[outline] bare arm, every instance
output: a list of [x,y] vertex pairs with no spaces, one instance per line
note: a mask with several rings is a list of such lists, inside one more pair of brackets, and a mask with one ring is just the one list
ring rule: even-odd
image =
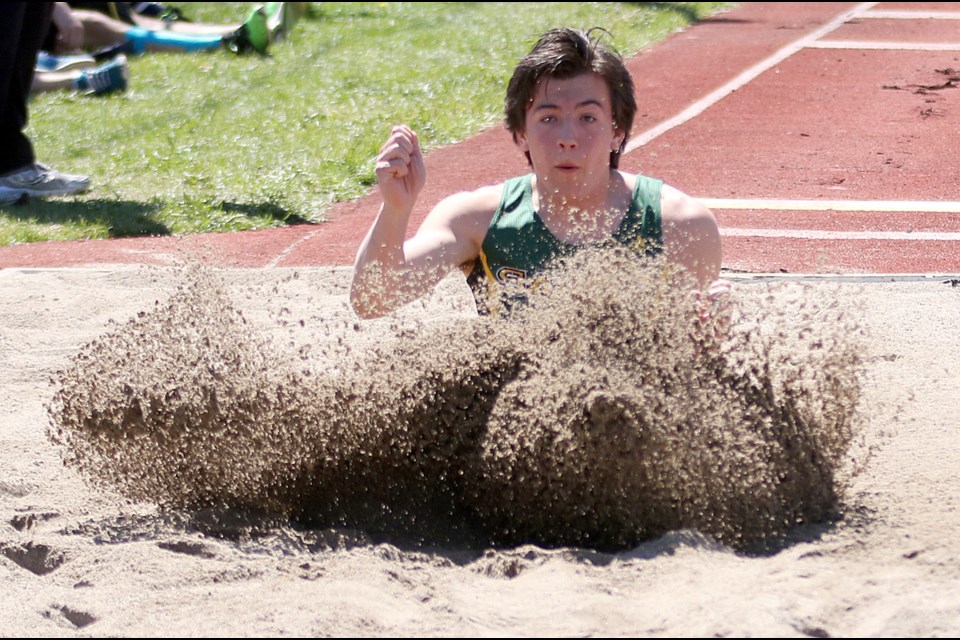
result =
[[664,184],[661,195],[664,247],[667,258],[678,264],[691,275],[700,291],[707,291],[719,277],[722,260],[722,246],[717,222],[712,212],[700,202],[670,186]]
[[55,2],[52,20],[57,29],[57,53],[79,51],[84,45],[84,27],[80,20],[74,15],[72,10],[66,2]]
[[409,218],[426,178],[422,154],[415,134],[408,127],[395,127],[377,158],[376,171],[383,202],[379,214],[358,250],[350,294],[351,305],[360,317],[369,318],[382,316],[420,297],[429,291],[453,269],[477,257],[486,227],[499,199],[499,190],[486,188],[473,192],[456,194],[445,199],[432,210],[414,236],[405,241]]

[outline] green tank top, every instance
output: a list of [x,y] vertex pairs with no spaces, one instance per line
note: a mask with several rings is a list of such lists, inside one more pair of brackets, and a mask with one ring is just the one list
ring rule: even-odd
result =
[[[524,284],[528,284],[557,258],[568,256],[577,250],[578,246],[565,243],[552,234],[534,209],[532,195],[532,173],[506,181],[500,203],[494,215],[482,244],[480,253],[468,278],[480,315],[508,312],[518,303],[526,299]],[[662,181],[638,175],[630,206],[619,226],[612,236],[614,240],[646,255],[656,255],[662,251],[662,236],[660,196]]]

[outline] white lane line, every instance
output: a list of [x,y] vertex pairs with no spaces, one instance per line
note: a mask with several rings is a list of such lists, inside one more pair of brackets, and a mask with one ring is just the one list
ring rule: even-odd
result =
[[822,49],[872,50],[924,51],[955,51],[960,50],[960,43],[918,43],[896,42],[850,41],[833,41],[828,40],[810,43],[807,48]]
[[865,2],[838,16],[823,26],[781,49],[772,55],[746,70],[725,84],[695,102],[675,116],[629,140],[622,155],[628,154],[670,130],[686,122],[699,115],[708,108],[784,60],[852,19],[860,16],[879,3],[875,2]]
[[903,212],[936,213],[960,213],[960,202],[952,201],[903,201],[871,200],[806,200],[695,198],[710,209],[755,210],[819,211]]
[[269,262],[265,266],[265,268],[274,268],[280,265],[283,260],[297,249],[301,245],[309,240],[319,232],[319,229],[315,229],[296,240],[285,248]]
[[721,275],[723,279],[743,284],[749,284],[769,282],[798,281],[859,283],[926,282],[951,285],[960,278],[960,274],[943,273],[939,274],[905,273],[855,274],[815,273],[756,273],[728,272],[724,271]]
[[813,240],[863,240],[886,241],[937,241],[960,242],[960,232],[893,232],[871,231],[866,232],[776,229],[725,228],[721,227],[719,235],[729,237],[748,237],[781,238]]
[[867,10],[857,17],[863,18],[886,19],[906,19],[910,20],[921,19],[960,19],[960,11],[940,11],[918,10]]

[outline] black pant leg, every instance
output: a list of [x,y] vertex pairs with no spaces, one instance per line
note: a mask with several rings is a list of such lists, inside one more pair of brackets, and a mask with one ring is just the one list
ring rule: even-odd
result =
[[35,161],[32,145],[24,133],[28,120],[28,103],[38,50],[49,29],[53,6],[52,2],[0,2],[0,175],[30,164]]

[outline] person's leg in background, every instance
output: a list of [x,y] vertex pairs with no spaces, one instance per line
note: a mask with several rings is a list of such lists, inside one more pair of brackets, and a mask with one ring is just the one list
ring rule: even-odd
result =
[[52,2],[2,2],[0,6],[0,176],[35,161],[31,143],[24,133],[28,118],[27,104],[39,47],[49,27],[52,10]]
[[[35,73],[32,86],[32,93],[40,93],[65,90],[87,95],[105,95],[116,92],[124,91],[127,87],[129,79],[129,70],[126,57],[122,53],[109,62],[96,66],[87,66],[57,71],[46,71],[38,68]],[[94,62],[92,56],[89,61]]]
[[38,52],[50,26],[53,2],[1,2],[0,7],[0,204],[14,202],[26,195],[42,197],[48,195],[65,195],[85,190],[89,187],[89,179],[84,176],[71,176],[54,171],[36,162],[33,146],[24,132],[28,122],[28,104]]

